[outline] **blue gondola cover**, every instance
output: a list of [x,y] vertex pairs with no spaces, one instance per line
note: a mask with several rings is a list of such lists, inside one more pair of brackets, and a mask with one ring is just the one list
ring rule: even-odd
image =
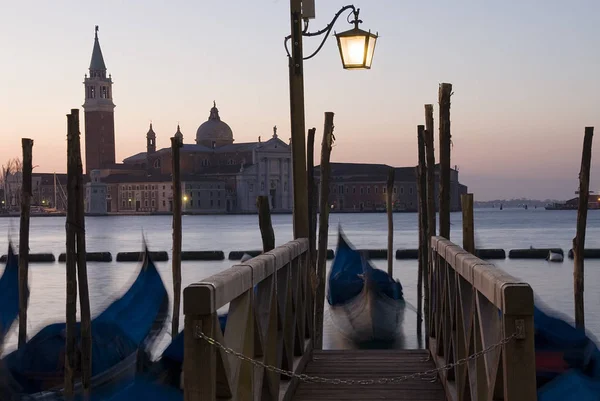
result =
[[11,244],[9,244],[7,260],[5,268],[0,280],[0,346],[3,342],[3,339],[11,327],[18,315],[19,311],[19,296],[18,273],[18,257],[15,255]]
[[[168,307],[168,295],[160,276],[146,249],[146,255],[143,266],[135,281],[124,295],[110,305],[91,322],[92,338],[92,376],[105,372],[137,351],[148,347],[164,324]],[[66,323],[56,323],[44,327],[19,350],[12,352],[3,359],[13,378],[21,385],[23,392],[29,394],[55,387],[60,387],[64,382],[64,372],[66,329]],[[78,322],[75,330],[76,352],[80,354],[80,327]],[[80,370],[76,365],[76,372],[79,374]]]

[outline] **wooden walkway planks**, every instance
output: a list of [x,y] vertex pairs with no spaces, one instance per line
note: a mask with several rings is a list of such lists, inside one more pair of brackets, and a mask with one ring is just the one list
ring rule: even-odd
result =
[[[326,351],[313,351],[313,359],[308,364],[303,373],[327,378],[354,379],[363,379],[401,376],[418,372],[422,372],[435,368],[433,360],[427,361],[428,351],[424,350],[330,350]],[[438,379],[434,382],[422,379],[413,379],[397,384],[351,385],[341,385],[317,383],[300,383],[293,397],[293,401],[342,400],[403,400],[444,401],[446,397],[441,383]]]

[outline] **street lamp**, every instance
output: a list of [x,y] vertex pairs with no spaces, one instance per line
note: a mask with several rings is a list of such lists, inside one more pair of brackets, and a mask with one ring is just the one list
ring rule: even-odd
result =
[[352,29],[341,33],[335,33],[344,69],[370,69],[372,63],[375,46],[378,35],[360,29],[357,25],[363,21],[358,19],[359,9],[356,9],[353,13],[355,18],[353,22],[356,26]]
[[[351,10],[347,18],[347,23],[354,24],[354,28],[340,33],[335,33],[343,67],[345,69],[370,69],[372,62],[378,34],[374,34],[370,31],[365,31],[359,28],[359,24],[364,22],[358,18],[360,10],[353,5],[348,5],[341,8],[335,15],[331,22],[324,28],[315,32],[308,32],[308,19],[305,19],[306,26],[302,31],[302,36],[311,37],[325,35],[321,43],[315,51],[310,55],[302,59],[307,60],[313,57],[320,51],[331,32],[335,23],[342,13],[348,10]],[[295,58],[290,53],[287,44],[294,34],[287,36],[285,40],[285,48],[289,58]],[[297,46],[295,40],[293,50]],[[351,16],[355,18],[350,22]],[[295,22],[293,17],[292,24]],[[296,65],[296,69],[300,68]],[[296,2],[292,0],[292,3]]]
[[[308,18],[305,18],[305,27],[302,26],[302,0],[290,0],[291,28],[291,34],[284,39],[284,46],[288,56],[290,89],[290,106],[292,158],[293,194],[293,224],[294,238],[309,238],[309,230],[308,199],[306,155],[303,62],[315,56],[322,48],[339,16],[347,10],[351,10],[347,20],[355,25],[353,29],[336,35],[342,63],[345,69],[370,69],[372,63],[376,40],[378,36],[362,30],[357,27],[362,21],[358,19],[359,10],[352,5],[344,6],[337,12],[332,20],[325,28],[315,32],[308,32]],[[317,49],[307,57],[303,57],[303,37],[321,36],[325,35]],[[312,0],[304,0],[308,9],[312,8]],[[288,47],[288,41],[291,41],[291,53]],[[348,20],[353,15],[354,21]]]

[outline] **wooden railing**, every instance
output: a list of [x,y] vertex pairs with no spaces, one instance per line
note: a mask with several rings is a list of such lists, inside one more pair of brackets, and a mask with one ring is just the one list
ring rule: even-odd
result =
[[[308,267],[308,239],[299,239],[286,244],[241,264],[236,265],[201,282],[190,285],[184,291],[185,337],[184,344],[184,397],[186,401],[208,401],[217,399],[248,400],[290,400],[298,381],[259,366],[231,353],[233,351],[264,364],[300,374],[311,356],[313,325],[313,299]],[[225,332],[221,331],[218,320],[217,311],[228,304],[229,309]],[[220,343],[224,348],[209,343],[203,335]]]
[[441,370],[439,376],[445,388],[448,400],[456,401],[471,400],[521,400],[533,401],[537,400],[536,387],[533,312],[533,292],[528,284],[521,282],[489,263],[476,257],[446,239],[434,237],[431,244],[432,268],[430,273],[429,348],[438,368],[455,364],[451,369]]

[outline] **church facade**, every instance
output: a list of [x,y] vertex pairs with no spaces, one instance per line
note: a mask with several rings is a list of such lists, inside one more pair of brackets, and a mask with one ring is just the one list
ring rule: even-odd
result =
[[[210,111],[208,120],[198,127],[194,143],[187,143],[179,125],[174,136],[183,144],[180,150],[180,161],[182,180],[189,181],[183,188],[184,209],[194,211],[203,205],[201,198],[204,191],[209,193],[222,185],[226,195],[223,202],[224,212],[256,212],[256,197],[260,195],[268,196],[273,212],[292,212],[291,146],[278,137],[275,126],[272,137],[265,141],[260,139],[256,142],[234,143],[233,133],[230,127],[221,119],[215,103]],[[156,149],[156,135],[151,124],[146,137],[146,151],[130,156],[123,160],[123,166],[131,170],[147,171],[149,177],[169,177],[172,172],[172,155],[171,148]],[[200,182],[214,182],[219,184],[205,186]],[[209,196],[207,205],[211,205]]]
[[[272,212],[289,213],[292,209],[291,146],[279,138],[275,126],[272,137],[264,141],[259,137],[257,142],[235,143],[233,131],[221,118],[217,106],[213,103],[208,119],[199,126],[192,141],[188,142],[178,125],[174,137],[182,144],[180,151],[180,166],[182,178],[182,201],[183,211],[189,213],[256,213],[256,197],[260,195],[268,196]],[[86,212],[99,214],[106,213],[151,213],[172,211],[173,205],[171,147],[156,149],[157,136],[151,124],[145,138],[146,150],[126,158],[120,163],[115,163],[116,146],[115,142],[114,109],[112,94],[112,76],[108,75],[98,38],[97,26],[88,76],[84,79],[85,93],[85,138],[86,172],[92,179],[86,186]]]

